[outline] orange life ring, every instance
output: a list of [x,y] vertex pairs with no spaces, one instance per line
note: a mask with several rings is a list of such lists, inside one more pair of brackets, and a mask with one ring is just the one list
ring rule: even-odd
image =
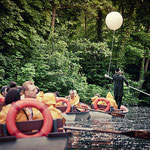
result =
[[[48,133],[51,132],[53,124],[53,121],[52,116],[48,108],[48,106],[41,102],[34,99],[28,98],[29,99],[20,100],[12,104],[12,105],[7,115],[6,121],[6,125],[9,133],[11,133],[9,134],[17,137],[15,138],[23,138],[32,137],[47,136]],[[37,133],[33,135],[26,135],[20,132],[17,128],[15,121],[16,116],[19,110],[23,109],[25,107],[34,107],[36,108],[42,113],[44,120],[43,126],[42,126],[41,130]]]
[[56,99],[56,103],[60,102],[61,101],[66,103],[67,104],[67,108],[65,112],[62,113],[66,113],[70,112],[71,108],[71,105],[69,101],[64,98],[58,97]]
[[[88,106],[85,105],[81,105],[82,108],[86,108],[82,110],[80,110],[81,112],[90,111],[88,110],[89,109]],[[87,109],[86,109],[87,108]]]
[[95,100],[94,104],[94,108],[95,110],[99,110],[98,106],[97,105],[98,102],[101,101],[105,101],[107,105],[106,109],[102,111],[109,111],[110,107],[110,101],[109,101],[105,98],[100,98],[96,100]]

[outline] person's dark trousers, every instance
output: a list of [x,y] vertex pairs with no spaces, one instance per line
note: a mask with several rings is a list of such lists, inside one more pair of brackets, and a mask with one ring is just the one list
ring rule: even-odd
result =
[[115,99],[118,106],[118,109],[120,109],[122,102],[122,97],[115,96]]

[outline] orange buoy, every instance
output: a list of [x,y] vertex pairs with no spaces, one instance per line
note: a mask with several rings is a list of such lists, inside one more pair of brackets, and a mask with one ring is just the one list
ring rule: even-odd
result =
[[70,112],[71,108],[71,105],[69,101],[64,98],[58,97],[57,96],[56,103],[57,103],[61,101],[66,103],[67,104],[67,108],[65,112],[62,113],[66,113]]
[[107,105],[106,109],[102,110],[105,111],[109,111],[110,107],[110,101],[109,101],[105,98],[100,98],[96,100],[95,100],[94,104],[94,108],[95,110],[99,110],[98,106],[97,105],[99,101],[105,101]]
[[[6,121],[6,125],[9,133],[11,133],[9,134],[17,137],[15,138],[23,138],[32,137],[47,136],[49,132],[51,132],[53,124],[53,121],[52,116],[49,110],[47,105],[41,102],[34,99],[28,98],[29,99],[20,100],[12,104],[12,105],[7,115]],[[25,107],[34,107],[38,109],[42,114],[43,115],[44,121],[43,125],[40,131],[37,133],[33,135],[26,135],[20,132],[17,128],[15,121],[16,116],[19,111],[20,110],[24,108]]]

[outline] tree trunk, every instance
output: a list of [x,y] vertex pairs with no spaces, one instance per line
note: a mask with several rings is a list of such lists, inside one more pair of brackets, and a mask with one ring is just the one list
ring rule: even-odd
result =
[[87,20],[86,11],[85,13],[85,36],[86,38],[87,26]]
[[102,11],[100,10],[98,10],[98,14],[97,25],[97,36],[99,41],[102,41]]
[[141,89],[143,85],[144,81],[144,67],[145,59],[145,55],[142,60],[140,72],[139,82],[138,80],[139,84],[139,88]]
[[148,57],[145,64],[145,68],[144,73],[146,73],[148,69],[149,63],[149,59]]
[[53,7],[52,10],[52,31],[54,31],[55,27],[55,22],[56,10],[56,5],[51,6]]

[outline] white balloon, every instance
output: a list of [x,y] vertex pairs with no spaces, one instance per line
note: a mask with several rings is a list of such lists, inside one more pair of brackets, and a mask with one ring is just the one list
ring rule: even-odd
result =
[[119,12],[113,11],[114,12],[110,12],[106,17],[106,21],[105,19],[107,27],[110,29],[115,31],[116,30],[120,28],[123,22],[123,18],[121,14]]

